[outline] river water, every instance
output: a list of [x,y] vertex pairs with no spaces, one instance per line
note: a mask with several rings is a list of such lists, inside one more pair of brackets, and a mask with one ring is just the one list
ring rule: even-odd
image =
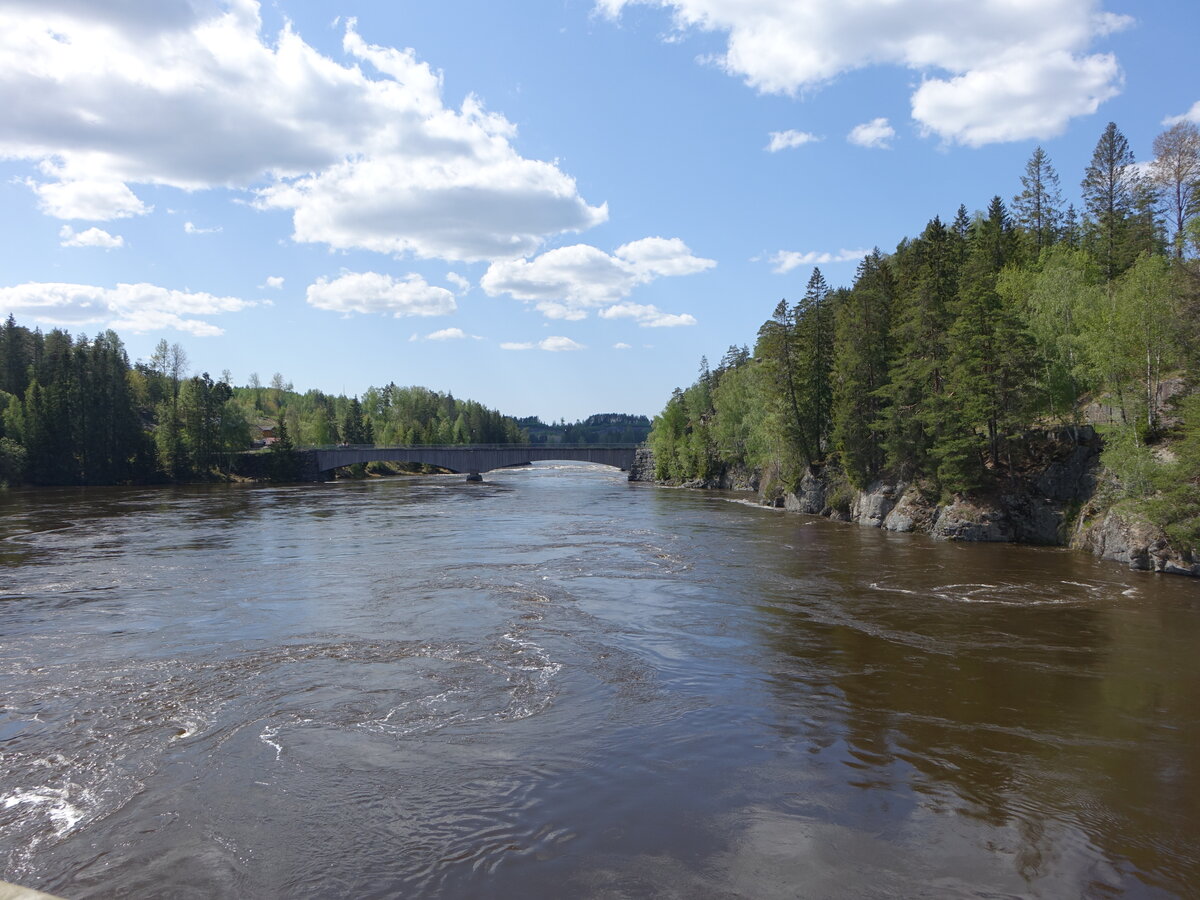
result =
[[10,491],[0,496],[0,861],[4,879],[70,897],[207,897],[1173,897],[1200,893],[1200,584],[1134,572],[1069,551],[997,545],[954,545],[756,508],[724,496],[627,484],[622,473],[597,467],[540,465],[490,473],[482,485],[451,476],[305,486]]

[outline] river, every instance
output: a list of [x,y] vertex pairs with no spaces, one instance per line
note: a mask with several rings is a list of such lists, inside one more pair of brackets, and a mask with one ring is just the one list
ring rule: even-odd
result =
[[3,879],[69,897],[583,897],[760,898],[1200,896],[1200,585],[1188,579],[1137,573],[1068,550],[949,544],[758,508],[723,495],[630,484],[615,469],[544,465],[490,473],[480,485],[453,475],[300,486],[16,490],[0,493],[0,862]]

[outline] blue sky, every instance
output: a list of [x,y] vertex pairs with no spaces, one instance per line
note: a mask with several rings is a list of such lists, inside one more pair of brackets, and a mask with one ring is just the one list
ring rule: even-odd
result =
[[1071,201],[1101,130],[1115,120],[1143,162],[1168,119],[1200,119],[1200,85],[1193,62],[1200,3],[1114,0],[873,0],[843,4],[806,0],[525,0],[517,5],[459,0],[321,0],[0,0],[0,312],[25,324],[89,334],[116,327],[133,359],[146,359],[160,338],[184,346],[195,372],[229,370],[236,384],[281,373],[297,387],[353,394],[390,381],[452,391],[514,414],[572,419],[603,411],[657,413],[674,386],[691,382],[702,354],[716,361],[730,343],[749,343],[778,300],[801,297],[816,261],[832,285],[850,284],[860,254],[917,233],[931,216],[984,208],[994,193],[1009,201],[1033,147],[1045,147]]

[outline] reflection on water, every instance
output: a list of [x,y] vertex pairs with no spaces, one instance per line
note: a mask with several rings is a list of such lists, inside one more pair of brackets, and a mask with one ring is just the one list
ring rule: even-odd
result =
[[1200,893],[1200,659],[1200,592],[1193,581],[1132,573],[1072,552],[1004,546],[959,546],[757,509],[713,495],[629,485],[612,469],[544,466],[493,473],[483,485],[445,476],[316,486],[12,491],[0,496],[0,856],[3,878],[69,896],[582,896],[603,897],[1180,896]]

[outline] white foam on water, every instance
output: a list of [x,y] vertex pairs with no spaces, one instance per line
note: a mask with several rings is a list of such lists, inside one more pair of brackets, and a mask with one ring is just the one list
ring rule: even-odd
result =
[[86,790],[80,790],[75,784],[64,788],[54,788],[46,786],[25,790],[18,790],[4,797],[0,802],[6,809],[22,805],[28,805],[38,808],[43,808],[49,821],[54,828],[54,837],[60,837],[71,831],[82,821],[86,814],[84,809],[72,802],[72,791],[73,787],[80,795],[80,802],[84,803],[93,799]]

